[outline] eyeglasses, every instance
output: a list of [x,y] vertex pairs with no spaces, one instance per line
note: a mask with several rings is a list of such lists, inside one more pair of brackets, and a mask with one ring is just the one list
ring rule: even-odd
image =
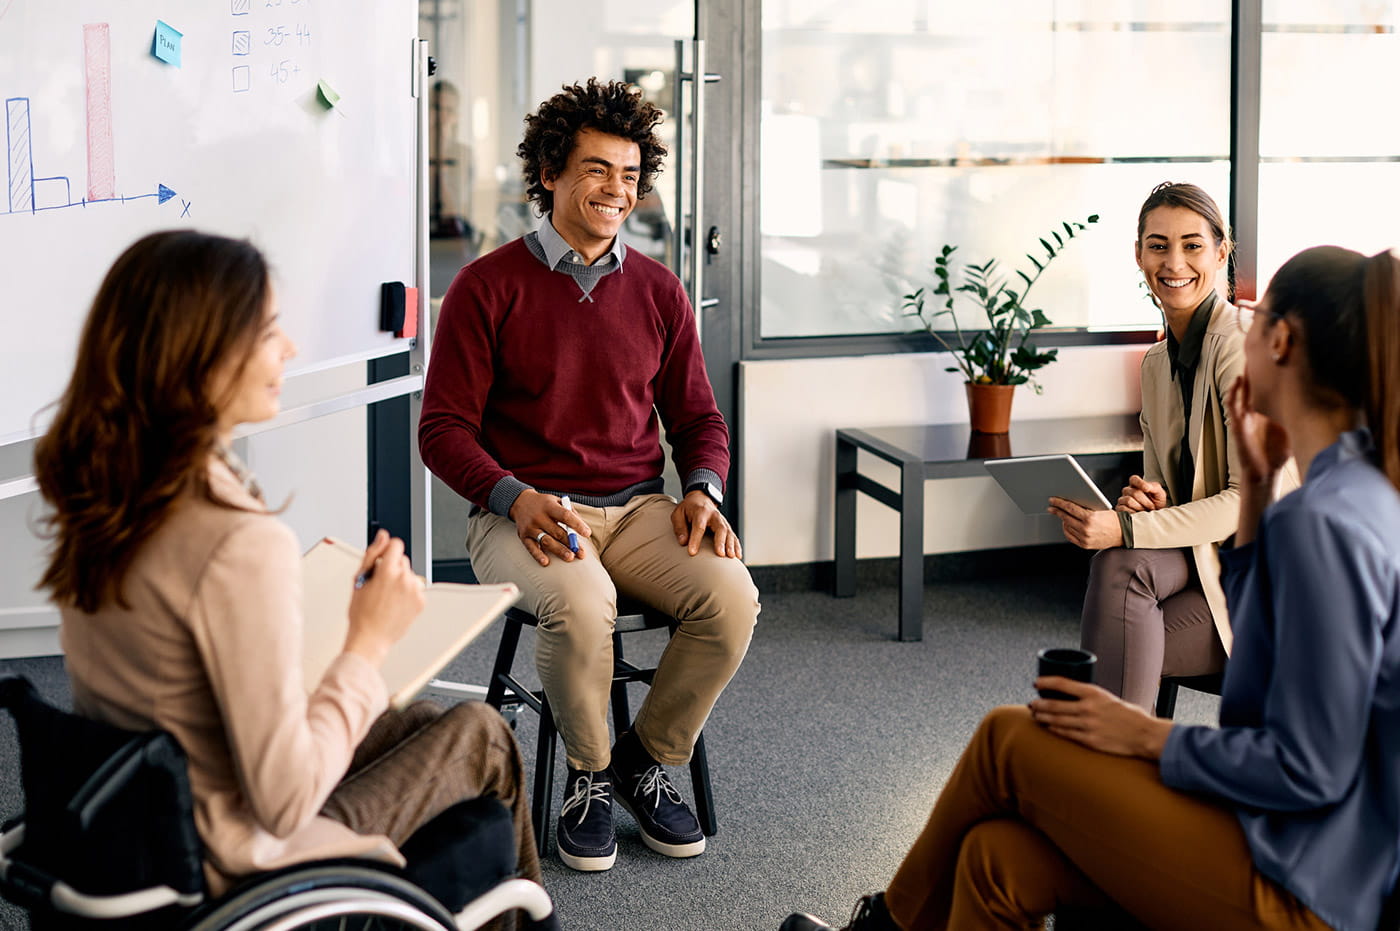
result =
[[1256,315],[1263,313],[1270,320],[1281,319],[1284,315],[1273,310],[1259,307],[1258,302],[1239,298],[1234,305],[1234,313],[1236,325],[1241,333],[1247,334]]
[[1244,302],[1238,302],[1234,308],[1234,317],[1236,325],[1240,332],[1247,334],[1253,321],[1256,312],[1254,306],[1244,306]]

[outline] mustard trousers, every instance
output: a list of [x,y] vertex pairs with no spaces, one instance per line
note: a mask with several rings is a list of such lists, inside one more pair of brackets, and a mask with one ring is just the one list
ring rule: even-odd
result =
[[983,721],[949,779],[926,824],[886,891],[886,904],[904,931],[1042,928],[1044,916],[1065,905],[1095,906],[1115,902],[1148,926],[1163,929],[1324,929],[1328,927],[1290,894],[1254,869],[1241,827],[1231,809],[1163,786],[1154,763],[1099,753],[1048,733],[1033,721],[1026,707],[995,708]]

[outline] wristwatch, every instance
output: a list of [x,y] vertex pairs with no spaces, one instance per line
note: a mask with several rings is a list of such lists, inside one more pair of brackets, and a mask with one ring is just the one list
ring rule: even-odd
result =
[[696,481],[685,487],[684,491],[685,495],[697,490],[701,491],[709,497],[717,507],[722,506],[723,502],[723,494],[719,488],[711,482],[705,481]]

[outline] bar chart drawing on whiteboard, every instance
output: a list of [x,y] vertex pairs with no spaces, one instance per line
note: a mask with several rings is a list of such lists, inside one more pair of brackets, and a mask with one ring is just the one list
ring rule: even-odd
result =
[[[117,193],[115,137],[112,102],[110,29],[106,22],[83,25],[83,55],[85,86],[86,174],[79,197],[74,196],[74,179],[69,175],[43,175],[36,168],[34,153],[34,119],[29,96],[17,96],[5,98],[6,193],[0,214],[17,214],[152,199],[160,206],[176,196],[176,191],[159,182],[147,193],[121,195]],[[183,216],[189,212],[189,202],[183,202]]]

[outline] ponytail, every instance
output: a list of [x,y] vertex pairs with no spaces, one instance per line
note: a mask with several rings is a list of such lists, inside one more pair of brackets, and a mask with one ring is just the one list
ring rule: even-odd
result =
[[1400,259],[1387,250],[1372,256],[1363,263],[1363,292],[1369,352],[1369,383],[1366,404],[1367,419],[1374,441],[1380,466],[1393,485],[1400,489]]

